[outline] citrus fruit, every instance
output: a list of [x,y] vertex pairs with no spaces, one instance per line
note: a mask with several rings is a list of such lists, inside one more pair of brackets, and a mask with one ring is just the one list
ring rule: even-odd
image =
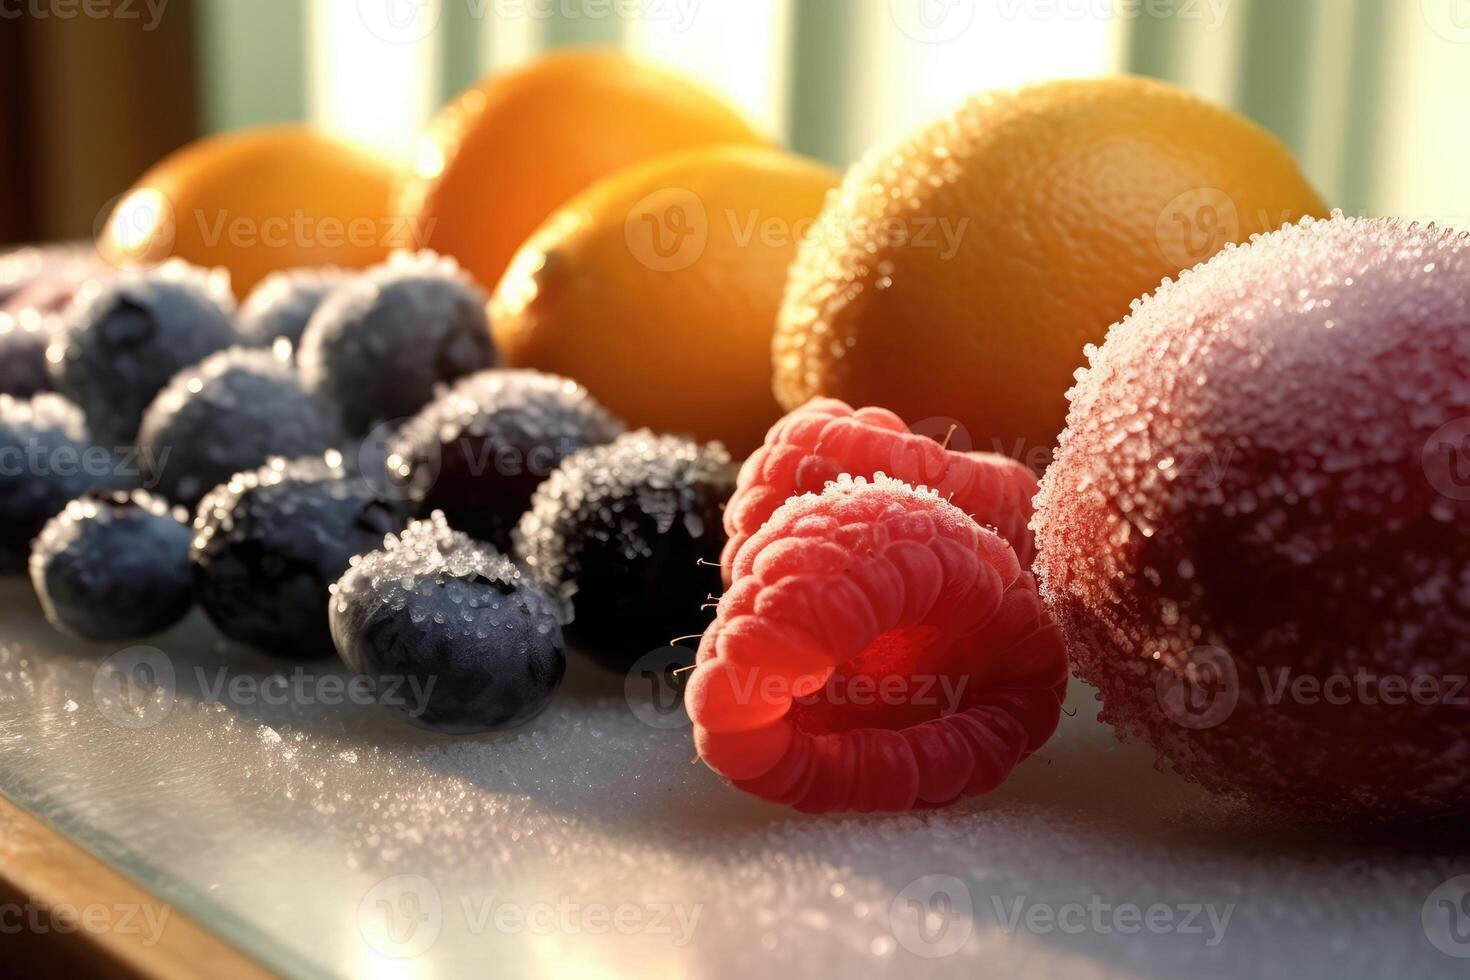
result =
[[1087,344],[1101,341],[1108,326],[1128,312],[1130,301],[1225,245],[1326,210],[1281,143],[1248,120],[1164,83],[1132,77],[1050,83],[976,98],[895,146],[877,149],[856,165],[799,252],[781,310],[774,348],[775,388],[782,404],[791,409],[820,394],[857,404],[881,405],[912,421],[943,416],[962,424],[975,448],[1003,451],[1043,465],[1065,419],[1065,392]]
[[1335,821],[1464,816],[1470,804],[1470,384],[1470,240],[1448,229],[1338,216],[1293,225],[1222,253],[1151,295],[1111,331],[1071,393],[1071,415],[1036,501],[1037,573],[1079,675],[1100,693],[1103,719],[1124,735],[1148,741],[1181,773],[1210,789],[1289,807],[1308,816]]
[[531,367],[573,378],[632,426],[721,440],[737,455],[755,448],[781,413],[770,390],[770,337],[787,272],[805,224],[813,220],[839,177],[827,167],[792,154],[759,146],[728,145],[687,150],[644,163],[596,184],[551,216],[522,247],[490,300],[490,318],[497,347],[512,366]]
[[298,267],[328,265],[360,267],[382,260],[394,246],[410,244],[407,229],[392,209],[399,179],[393,169],[375,156],[303,126],[285,125],[243,130],[201,139],[167,156],[148,171],[119,201],[100,230],[98,245],[105,259],[117,266],[151,266],[176,255],[200,266],[228,268],[237,295],[245,295],[269,273]]
[[425,236],[422,245],[454,257],[488,289],[495,285],[518,246],[554,209],[597,180],[637,162],[687,147],[733,142],[758,143],[762,138],[729,107],[679,76],[611,51],[591,49],[567,52],[538,60],[519,70],[487,78],[461,94],[438,114],[423,142],[415,175],[404,188],[403,211]]

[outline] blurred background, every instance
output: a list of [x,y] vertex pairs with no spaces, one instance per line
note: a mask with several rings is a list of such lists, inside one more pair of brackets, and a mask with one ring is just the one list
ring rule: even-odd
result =
[[1384,213],[1470,224],[1470,182],[1463,178],[1470,155],[1470,0],[0,0],[0,242],[90,236],[104,204],[128,187],[150,163],[198,135],[274,121],[310,120],[410,164],[422,125],[446,98],[483,74],[516,65],[547,48],[584,43],[617,46],[699,77],[797,150],[841,164],[935,115],[971,92],[1048,78],[1134,72],[1166,78],[1246,112],[1286,140],[1326,200],[1351,212]]

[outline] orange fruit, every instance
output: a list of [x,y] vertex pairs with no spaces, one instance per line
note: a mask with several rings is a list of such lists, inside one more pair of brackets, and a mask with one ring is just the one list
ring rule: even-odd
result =
[[769,388],[772,328],[787,273],[805,225],[813,221],[840,175],[825,166],[786,152],[764,147],[728,145],[683,151],[641,164],[596,184],[554,213],[523,245],[491,297],[489,309],[496,344],[511,365],[537,368],[574,378],[632,425],[720,440],[738,454],[755,448],[781,413]]
[[455,98],[434,120],[421,148],[416,174],[405,187],[403,211],[424,234],[423,245],[454,257],[487,288],[492,288],[523,241],[552,211],[597,180],[638,162],[680,149],[709,144],[762,142],[761,137],[731,108],[679,76],[615,52],[589,49],[551,55],[516,71],[487,78]]
[[397,173],[377,157],[303,126],[285,125],[236,131],[199,140],[170,154],[146,172],[113,209],[99,235],[98,246],[105,259],[119,266],[149,266],[175,256],[203,266],[228,268],[236,294],[243,295],[270,272],[304,266],[333,265],[359,268],[382,260],[394,247],[410,244],[403,223],[392,210],[399,183]]
[[834,396],[855,405],[878,404],[940,433],[949,420],[963,426],[954,445],[1006,452],[1041,466],[1065,421],[1066,391],[1089,343],[1101,342],[1109,326],[1128,313],[1131,301],[1226,245],[1308,215],[1325,216],[1328,209],[1302,176],[1283,144],[1247,119],[1163,83],[1132,77],[1050,83],[976,98],[895,146],[878,149],[853,168],[795,262],[778,321],[773,351],[775,388],[782,405],[793,409],[815,395]]

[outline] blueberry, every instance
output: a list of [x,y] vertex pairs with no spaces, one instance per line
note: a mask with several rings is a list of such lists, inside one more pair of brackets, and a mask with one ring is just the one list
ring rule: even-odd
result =
[[334,289],[312,317],[302,337],[298,358],[307,389],[338,410],[350,435],[362,436],[378,422],[411,416],[432,399],[437,386],[497,363],[484,308],[485,298],[454,262],[424,251],[415,255],[401,254]]
[[505,556],[450,529],[440,513],[413,523],[399,537],[389,537],[383,550],[357,559],[335,587],[330,616],[333,639],[344,662],[386,694],[389,677],[400,696],[392,701],[417,725],[439,731],[461,733],[502,729],[525,723],[543,710],[561,682],[565,668],[561,604],[527,580]]
[[207,491],[239,472],[258,468],[274,455],[289,458],[320,454],[339,443],[340,435],[331,414],[302,388],[287,351],[237,348],[222,350],[176,375],[147,408],[137,437],[146,485],[191,509]]
[[39,392],[53,390],[47,368],[46,352],[55,332],[55,318],[27,309],[15,315],[0,312],[0,392],[20,398],[27,398]]
[[91,489],[120,485],[110,458],[100,458],[91,444],[81,410],[55,393],[41,393],[26,401],[0,394],[0,575],[25,571],[32,539],[67,502]]
[[402,526],[393,508],[359,480],[349,480],[334,453],[326,459],[274,460],[256,471],[238,474],[203,498],[195,518],[191,558],[196,599],[221,632],[270,654],[300,659],[329,655],[333,649],[327,615],[329,588],[347,568],[351,557],[381,547],[384,536]]
[[173,513],[162,499],[137,491],[92,491],[68,503],[63,511],[48,522],[35,541],[30,558],[30,576],[48,620],[60,630],[90,641],[126,641],[152,635],[178,622],[192,606],[189,554],[191,535],[183,509]]
[[307,322],[328,294],[346,280],[348,272],[331,266],[297,269],[269,274],[255,287],[241,306],[239,314],[239,330],[243,343],[250,346],[266,347],[282,337],[294,347],[298,347]]
[[718,559],[724,543],[723,508],[734,488],[735,473],[728,454],[717,442],[702,446],[687,439],[640,430],[623,435],[611,444],[575,452],[538,489],[516,532],[517,549],[534,579],[545,588],[569,594],[574,608],[573,633],[579,644],[611,666],[624,669],[639,656],[682,635],[701,633],[711,616],[701,608],[721,587]]
[[145,407],[178,371],[237,341],[227,278],[173,259],[153,271],[124,273],[108,283],[90,284],[78,294],[47,354],[54,387],[82,407],[96,439],[105,446],[122,446],[133,442]]
[[410,502],[420,517],[441,509],[455,528],[507,550],[511,545],[511,535],[540,483],[574,450],[610,442],[626,427],[594,400],[583,387],[563,377],[526,370],[487,370],[458,381],[407,423],[388,449],[387,472],[391,484]]

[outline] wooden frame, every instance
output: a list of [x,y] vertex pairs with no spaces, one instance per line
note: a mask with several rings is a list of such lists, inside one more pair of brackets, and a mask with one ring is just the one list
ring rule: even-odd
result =
[[[0,795],[0,941],[3,945],[2,971],[9,975],[69,975],[138,977],[166,979],[225,976],[253,980],[275,976],[252,959],[214,935],[181,910],[148,893]],[[68,914],[66,910],[89,910],[93,924]],[[103,918],[115,922],[115,928],[97,928]]]

